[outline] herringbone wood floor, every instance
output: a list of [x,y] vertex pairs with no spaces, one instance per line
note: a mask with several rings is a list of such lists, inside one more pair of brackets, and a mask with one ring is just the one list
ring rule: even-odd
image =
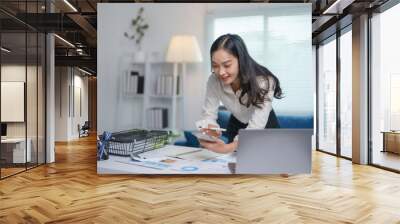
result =
[[57,144],[56,153],[56,163],[40,167],[7,179],[0,181],[0,223],[173,223],[374,223],[400,223],[400,175],[372,167],[355,165],[348,161],[318,152],[313,152],[313,173],[309,175],[296,175],[287,177],[277,176],[152,176],[117,175],[113,176],[100,176],[96,174],[95,137],[74,142]]

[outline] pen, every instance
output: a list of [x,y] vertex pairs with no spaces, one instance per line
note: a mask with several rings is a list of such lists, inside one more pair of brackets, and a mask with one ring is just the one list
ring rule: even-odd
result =
[[206,129],[216,131],[225,131],[227,130],[223,128],[219,128],[214,127],[210,128],[203,128]]

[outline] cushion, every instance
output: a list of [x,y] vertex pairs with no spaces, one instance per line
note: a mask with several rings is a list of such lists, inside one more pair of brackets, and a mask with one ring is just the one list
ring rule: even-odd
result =
[[[281,128],[313,128],[313,115],[282,115],[276,114]],[[191,131],[184,131],[184,135],[186,140],[178,141],[173,144],[191,147],[200,147],[198,139],[193,135]],[[221,128],[227,128],[231,114],[228,110],[219,110],[218,113],[218,117],[217,122]],[[222,132],[221,139],[226,143],[228,142],[228,138],[226,136],[226,132]]]
[[198,141],[197,137],[193,135],[190,131],[184,131],[184,135],[186,139],[186,146],[191,147],[200,147],[199,141]]
[[295,128],[293,129],[300,128],[313,128],[313,116],[311,115],[305,115],[301,116],[295,115],[283,115],[279,116],[279,114],[277,117],[279,121],[280,127],[281,128]]

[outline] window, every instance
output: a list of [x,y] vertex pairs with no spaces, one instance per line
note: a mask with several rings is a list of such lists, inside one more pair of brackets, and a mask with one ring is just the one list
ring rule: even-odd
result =
[[341,121],[340,130],[340,139],[341,145],[340,149],[341,155],[350,158],[352,157],[352,38],[351,25],[350,30],[341,35],[340,40],[340,123]]
[[318,102],[319,110],[319,149],[325,151],[336,154],[336,39],[335,35],[331,40],[324,44],[320,45],[318,49],[319,77],[319,94],[319,104]]
[[371,110],[372,158],[372,163],[381,166],[397,170],[400,170],[400,140],[400,133],[391,133],[391,131],[400,130],[400,106],[399,102],[400,94],[400,64],[398,61],[398,55],[400,51],[400,34],[397,29],[400,18],[400,6],[399,4],[379,14],[375,14],[371,19],[372,27],[372,53],[371,101]]
[[233,31],[240,36],[245,42],[249,52],[252,57],[257,61],[263,61],[264,50],[264,38],[265,40],[264,31],[264,16],[245,16],[243,17],[233,17],[219,18],[215,19],[214,24],[214,36],[213,40],[224,34],[231,33]]
[[249,53],[257,62],[266,67],[280,80],[282,89],[285,97],[282,100],[273,100],[273,107],[278,116],[284,115],[307,116],[310,120],[310,124],[312,127],[313,107],[313,93],[315,88],[312,63],[311,28],[311,11],[309,7],[301,6],[297,6],[292,8],[284,7],[280,10],[277,8],[267,7],[261,11],[256,11],[242,12],[239,16],[233,12],[231,17],[226,12],[219,14],[215,11],[210,19],[212,29],[209,35],[209,44],[206,46],[211,46],[212,42],[221,35],[228,33],[238,34],[244,41],[248,49]]

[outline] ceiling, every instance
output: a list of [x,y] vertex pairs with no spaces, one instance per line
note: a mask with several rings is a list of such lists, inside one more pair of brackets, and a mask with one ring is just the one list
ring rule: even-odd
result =
[[[18,45],[23,46],[25,40],[21,31],[25,32],[25,27],[32,31],[49,32],[54,32],[64,39],[73,44],[74,47],[59,38],[55,38],[56,50],[56,65],[78,66],[96,72],[97,63],[96,62],[97,52],[96,48],[97,38],[97,3],[114,2],[112,3],[141,2],[189,2],[176,0],[174,1],[156,0],[152,1],[116,0],[68,0],[69,5],[63,0],[47,0],[48,4],[46,9],[46,0],[1,0],[0,5],[0,22],[2,33],[8,33],[1,38],[8,38],[7,42],[14,42],[15,47]],[[204,1],[189,1],[192,2],[208,2],[212,3],[223,2],[258,2],[281,3],[312,3],[312,31],[313,43],[316,43],[329,36],[335,32],[338,20],[343,19],[339,26],[346,26],[346,21],[351,24],[351,17],[371,9],[373,9],[389,0],[340,0],[339,4],[335,4],[335,0],[268,0],[236,1],[232,0]],[[30,47],[35,47],[34,43],[28,45],[28,52],[31,51]],[[50,6],[54,12],[48,13]],[[322,13],[329,8],[329,13]]]

